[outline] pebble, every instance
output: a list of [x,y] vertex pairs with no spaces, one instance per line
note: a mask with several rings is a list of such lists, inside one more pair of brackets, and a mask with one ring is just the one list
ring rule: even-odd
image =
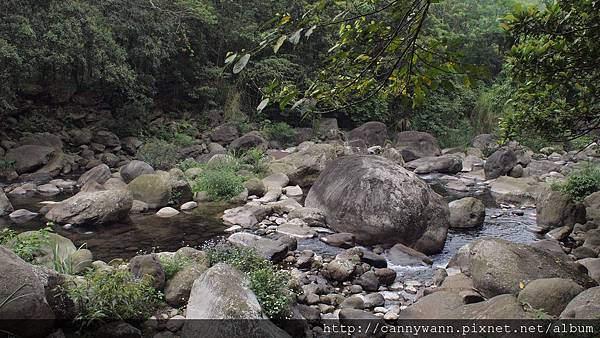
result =
[[241,230],[242,228],[242,227],[238,225],[233,225],[235,226],[232,226],[224,230],[224,232],[229,233],[233,233]]
[[386,320],[397,320],[398,318],[398,314],[392,312],[388,312],[384,314],[383,318]]
[[386,291],[388,292],[382,292],[382,294],[385,300],[388,301],[399,301],[401,297],[400,296],[397,292],[392,292]]

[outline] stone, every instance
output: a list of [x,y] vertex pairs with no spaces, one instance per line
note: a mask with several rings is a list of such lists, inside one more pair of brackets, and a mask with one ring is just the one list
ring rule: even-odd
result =
[[571,279],[585,288],[594,286],[595,282],[590,277],[567,258],[556,255],[550,255],[545,251],[523,244],[513,243],[499,238],[484,238],[462,247],[455,255],[448,264],[448,268],[456,268],[472,279],[475,287],[482,295],[488,298],[501,294],[518,294],[520,290],[519,283],[527,283],[534,280],[544,278],[562,278]]
[[194,201],[189,201],[191,202],[187,202],[182,205],[181,204],[180,210],[185,211],[189,211],[194,209],[198,207],[198,203]]
[[572,227],[568,226],[562,226],[564,227],[556,228],[554,229],[549,231],[546,235],[546,237],[553,239],[557,241],[562,241],[566,239],[571,233],[572,229]]
[[150,165],[142,161],[136,160],[132,160],[120,169],[120,173],[122,178],[125,183],[129,183],[139,176],[146,174],[154,174],[154,169]]
[[455,174],[462,171],[462,159],[459,155],[453,154],[444,155],[435,157],[422,157],[405,163],[404,167],[413,171],[418,174],[441,173]]
[[449,319],[479,319],[484,320],[505,319],[534,319],[533,315],[524,311],[522,306],[514,295],[508,294],[502,294],[481,302],[463,305],[453,310],[449,315]]
[[547,189],[543,194],[540,194],[536,204],[537,219],[537,225],[541,227],[546,231],[552,229],[564,226],[573,227],[575,223],[585,223],[585,210],[579,205],[572,201],[570,197],[562,192],[551,189]]
[[7,215],[13,211],[14,211],[14,208],[2,189],[0,187],[0,216],[4,216]]
[[132,206],[130,210],[131,213],[142,213],[147,211],[148,209],[148,204],[144,202],[137,200],[133,200],[132,202]]
[[366,263],[376,268],[386,268],[387,266],[387,262],[386,258],[371,251],[365,249],[361,249],[362,253],[361,261]]
[[288,214],[288,219],[300,219],[310,226],[317,227],[321,227],[326,225],[326,217],[323,211],[315,208],[300,207],[290,211]]
[[400,243],[397,243],[388,251],[387,256],[388,259],[392,264],[402,266],[410,266],[431,265],[433,262],[429,257],[424,254],[404,245]]
[[560,315],[560,319],[593,319],[597,320],[600,312],[600,286],[596,286],[588,289],[580,293],[568,303],[565,309]]
[[600,258],[585,258],[583,259],[577,261],[577,262],[586,268],[588,272],[588,275],[598,283],[600,284]]
[[[0,318],[4,321],[2,325],[2,329],[22,337],[45,337],[52,329],[55,316],[46,298],[45,289],[45,285],[38,268],[25,262],[5,247],[0,246],[0,288],[0,299],[4,300],[13,298],[13,300],[6,303],[0,308]],[[22,320],[36,321],[36,325],[23,325]]]
[[136,155],[137,151],[137,149],[143,145],[143,142],[138,139],[139,138],[133,137],[126,137],[122,139],[121,140],[121,145],[123,149],[124,150],[130,155]]
[[178,215],[180,212],[177,210],[171,207],[164,207],[162,208],[156,212],[156,216],[163,218],[169,218]]
[[94,142],[110,147],[115,147],[120,146],[121,142],[117,135],[108,131],[99,131],[94,134],[93,141]]
[[114,191],[81,192],[53,206],[45,216],[49,220],[58,223],[65,224],[80,225],[84,224],[91,225],[95,225],[108,224],[125,220],[127,218],[133,202],[131,195],[127,190],[116,190]]
[[245,228],[250,228],[257,224],[269,214],[270,214],[273,208],[259,204],[254,204],[248,203],[246,205],[230,209],[225,210],[222,218],[225,223],[229,225],[239,225]]
[[265,187],[267,191],[273,189],[273,188],[277,189],[281,189],[286,186],[287,186],[289,182],[289,178],[285,174],[281,173],[274,173],[262,179],[262,182]]
[[236,151],[246,151],[253,148],[258,149],[264,151],[268,148],[268,142],[261,136],[259,132],[252,131],[232,141],[230,145],[229,144],[230,148]]
[[363,309],[365,306],[364,301],[359,297],[355,296],[351,296],[351,297],[345,299],[339,306],[340,309],[348,308],[353,309]]
[[315,253],[313,251],[309,250],[303,250],[298,257],[297,261],[296,262],[296,266],[300,269],[307,269],[311,267],[314,260]]
[[307,145],[300,150],[278,160],[271,161],[268,165],[268,171],[271,173],[282,173],[288,176],[290,184],[298,185],[302,187],[306,187],[312,185],[319,175],[322,170],[326,167],[327,163],[338,156],[338,149],[334,145],[326,144],[313,144],[306,141]]
[[486,179],[494,179],[508,174],[517,163],[517,156],[514,151],[510,148],[505,146],[500,148],[493,153],[486,161],[484,167],[485,175]]
[[128,188],[132,195],[133,199],[147,203],[148,207],[152,209],[155,209],[167,206],[171,198],[173,188],[170,176],[166,173],[160,174],[156,173],[154,174],[146,174],[138,176],[128,184]]
[[380,293],[373,293],[366,295],[364,298],[364,306],[367,308],[373,308],[381,306],[384,306],[385,302],[385,300],[382,294]]
[[287,197],[292,198],[298,201],[301,201],[303,196],[303,192],[300,186],[296,185],[297,186],[288,186],[283,188],[283,192]]
[[437,156],[441,155],[441,150],[436,139],[430,134],[424,132],[412,131],[405,131],[397,134],[396,139],[397,149],[400,150],[402,156],[405,161],[411,161],[419,158],[431,156]]
[[16,148],[9,149],[4,157],[8,161],[13,161],[15,170],[18,174],[31,173],[49,163],[51,159],[57,152],[55,148],[39,145],[23,145]]
[[266,192],[266,188],[262,180],[260,180],[256,178],[252,178],[244,182],[244,187],[248,190],[248,194],[257,196],[262,197]]
[[450,215],[450,228],[472,228],[482,226],[485,219],[485,205],[478,199],[471,197],[466,197],[461,199],[453,201],[449,203]]
[[324,276],[329,279],[341,282],[346,281],[350,279],[354,272],[356,267],[355,263],[349,260],[345,259],[335,259],[330,262],[324,266],[323,270],[321,271]]
[[306,206],[324,210],[329,226],[339,232],[353,233],[359,243],[370,244],[394,244],[400,242],[428,254],[439,252],[443,247],[447,233],[449,213],[447,203],[424,182],[414,174],[401,167],[381,157],[372,155],[352,155],[339,158],[330,163],[311,188],[305,202]]
[[208,266],[201,262],[195,262],[184,267],[173,275],[166,283],[164,293],[166,302],[171,306],[177,308],[184,306],[187,304],[194,281],[200,277],[208,268]]
[[600,224],[600,192],[596,192],[584,198],[583,204],[585,208],[585,216],[587,220]]
[[12,221],[19,224],[24,223],[38,216],[40,214],[24,209],[19,209],[14,211],[8,215],[11,221]]
[[489,151],[498,148],[498,141],[499,141],[497,136],[492,134],[482,134],[475,136],[471,141],[471,146],[482,151]]
[[545,190],[546,186],[542,184],[532,177],[519,178],[515,178],[507,176],[502,176],[489,182],[490,188],[490,192],[498,204],[503,203],[521,205],[535,205],[535,202]]
[[471,155],[467,155],[462,161],[462,172],[469,172],[474,170],[483,168],[484,164],[484,162],[481,158],[481,157]]
[[142,338],[142,332],[137,328],[129,324],[124,321],[115,321],[103,325],[98,328],[95,333],[95,337],[116,338]]
[[73,270],[73,274],[79,274],[84,272],[92,266],[93,259],[93,255],[90,250],[86,249],[79,248],[68,256],[67,262],[71,265]]
[[309,227],[306,223],[299,219],[293,219],[277,227],[276,232],[284,234],[294,237],[303,239],[307,239],[312,238],[316,236],[316,231]]
[[368,271],[363,274],[357,279],[355,281],[356,284],[362,286],[363,289],[367,291],[377,291],[379,288],[379,282],[378,278],[374,272],[372,271]]
[[101,155],[99,159],[100,159],[101,162],[107,165],[112,168],[117,166],[120,160],[120,158],[114,154],[106,152]]
[[129,264],[129,268],[132,274],[137,278],[151,278],[152,286],[157,290],[162,290],[165,284],[165,272],[163,267],[155,254],[149,254],[147,255],[135,256],[130,260]]
[[230,235],[227,239],[228,241],[234,244],[255,249],[264,258],[273,262],[281,262],[286,256],[288,252],[288,246],[283,242],[275,240],[244,232],[240,232]]
[[44,184],[37,187],[37,191],[42,194],[49,195],[55,195],[60,193],[60,189],[54,185],[52,184]]
[[357,321],[369,321],[374,323],[379,321],[381,326],[383,324],[381,318],[378,317],[369,312],[357,309],[351,309],[347,308],[341,310],[338,315],[341,324],[346,325],[356,325]]
[[359,139],[364,140],[367,146],[372,146],[376,145],[383,146],[388,136],[386,124],[372,121],[365,123],[347,133],[347,138],[350,142],[352,140]]
[[115,178],[113,177],[108,180],[104,183],[103,188],[106,190],[120,190],[127,189],[127,185],[124,181],[119,178]]
[[388,286],[394,283],[397,275],[396,271],[393,270],[389,268],[376,268],[374,272],[376,277],[378,278],[379,284]]
[[109,167],[105,164],[99,164],[86,172],[80,176],[76,184],[81,187],[87,183],[93,181],[101,185],[105,183],[111,176],[111,172]]
[[336,233],[323,237],[321,237],[320,240],[332,246],[338,247],[346,249],[350,248],[355,246],[355,238],[353,234],[349,233]]
[[210,136],[210,137],[213,142],[227,144],[236,139],[239,135],[238,128],[236,124],[231,122],[232,123],[228,123],[215,127]]
[[516,178],[522,177],[524,173],[524,170],[521,164],[518,164],[510,170],[509,175],[510,176]]
[[537,279],[527,284],[524,289],[520,291],[518,298],[519,302],[530,306],[535,309],[542,310],[546,313],[552,316],[559,316],[571,300],[585,289],[570,279],[558,278],[549,278],[547,279]]

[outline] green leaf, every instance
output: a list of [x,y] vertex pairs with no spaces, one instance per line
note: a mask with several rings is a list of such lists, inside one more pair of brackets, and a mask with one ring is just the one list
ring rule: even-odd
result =
[[314,25],[308,29],[305,33],[305,37],[308,39],[313,33],[317,26],[315,25]]
[[281,35],[283,36],[280,36],[273,48],[275,54],[277,54],[278,51],[281,47],[287,38],[287,36],[285,35]]
[[268,99],[270,98],[266,98],[262,100],[257,107],[257,111],[262,111],[268,104],[270,100]]
[[301,35],[303,29],[302,28],[298,30],[289,38],[289,40],[292,44],[296,45],[299,43]]
[[236,74],[240,73],[246,66],[249,60],[251,55],[249,54],[244,54],[246,55],[242,56],[234,66],[233,69],[233,73]]
[[228,64],[232,62],[237,58],[238,54],[236,53],[230,54],[232,53],[228,53],[228,55],[225,60],[225,64]]

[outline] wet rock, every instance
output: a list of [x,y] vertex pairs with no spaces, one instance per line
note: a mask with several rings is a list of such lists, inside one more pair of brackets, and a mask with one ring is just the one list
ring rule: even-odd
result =
[[140,175],[128,184],[128,188],[132,195],[133,199],[147,203],[149,208],[154,209],[166,206],[170,202],[172,191],[172,182],[169,174],[162,172],[164,173],[148,174]]
[[442,154],[437,141],[433,136],[425,132],[411,131],[397,133],[396,137],[397,149],[400,150],[402,156],[405,161],[411,161],[419,158],[431,156],[438,156]]
[[367,146],[371,146],[376,145],[383,146],[387,138],[387,129],[386,125],[380,122],[368,122],[348,132],[348,137],[347,137],[349,141],[359,139],[364,140]]
[[590,288],[580,293],[570,301],[564,310],[560,315],[560,319],[598,319],[598,313],[600,313],[600,286]]
[[381,157],[369,155],[354,155],[339,158],[331,162],[319,177],[309,192],[305,202],[306,206],[323,210],[327,216],[327,222],[336,231],[354,233],[358,242],[367,244],[394,243],[401,242],[425,253],[434,253],[440,251],[444,244],[448,226],[449,211],[446,202],[423,181],[405,169]]
[[395,265],[405,266],[422,265],[431,265],[432,261],[429,257],[424,254],[406,246],[402,244],[398,243],[391,248],[388,252],[387,256],[390,262]]
[[179,211],[171,207],[162,207],[156,214],[156,216],[163,218],[169,218],[175,216],[179,214]]
[[94,225],[106,224],[121,221],[127,218],[133,202],[131,195],[127,190],[116,190],[114,191],[82,192],[53,206],[45,216],[49,220],[57,223],[79,225],[83,224]]
[[517,156],[511,148],[507,147],[501,147],[492,154],[486,161],[484,166],[485,174],[486,179],[494,179],[508,174],[517,163]]
[[376,268],[374,272],[379,282],[379,284],[384,285],[389,285],[393,284],[395,280],[397,275],[396,271],[393,270],[389,268]]
[[19,224],[24,223],[38,216],[40,214],[24,209],[19,209],[9,214],[9,218],[14,222]]
[[146,277],[151,278],[153,287],[158,290],[162,290],[165,284],[165,273],[164,269],[155,255],[151,254],[147,255],[136,256],[130,260],[129,264],[129,268],[132,274],[137,278],[142,278]]
[[120,173],[122,178],[125,183],[129,183],[139,176],[146,174],[154,174],[154,169],[150,165],[142,161],[136,160],[132,160],[127,164],[120,169]]
[[480,226],[483,224],[485,217],[485,205],[478,199],[471,197],[467,197],[453,201],[449,203],[450,215],[450,228],[471,228]]
[[526,285],[524,289],[519,292],[518,299],[521,303],[526,304],[536,309],[541,310],[553,316],[559,316],[572,299],[585,289],[570,279],[558,278],[550,278],[548,279],[541,279],[535,280]]
[[105,164],[99,164],[86,172],[82,175],[80,177],[77,182],[77,185],[81,187],[82,186],[91,181],[93,181],[101,185],[105,183],[111,176],[111,172],[109,167]]
[[261,254],[264,258],[274,262],[281,262],[286,256],[288,251],[288,247],[285,243],[267,238],[244,232],[238,232],[229,236],[227,240],[234,244],[252,248]]
[[332,246],[338,247],[346,249],[350,248],[355,246],[355,238],[353,234],[347,233],[336,233],[323,237],[321,237],[320,240]]

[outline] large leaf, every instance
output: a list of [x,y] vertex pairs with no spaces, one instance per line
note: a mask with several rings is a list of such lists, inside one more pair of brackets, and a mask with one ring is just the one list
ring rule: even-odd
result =
[[262,111],[268,104],[270,100],[268,99],[270,98],[266,98],[262,100],[257,107],[257,111]]
[[283,36],[280,36],[273,48],[275,54],[276,54],[283,44],[287,38],[287,36],[285,35],[281,35]]
[[303,29],[302,28],[298,30],[289,38],[289,40],[292,44],[296,45],[299,43],[301,36],[301,34]]
[[246,66],[250,58],[250,54],[246,54],[242,56],[234,66],[233,69],[233,73],[236,74],[240,73]]
[[233,53],[233,54],[228,53],[228,55],[225,60],[225,64],[228,64],[232,62],[236,59],[238,55],[237,53]]

